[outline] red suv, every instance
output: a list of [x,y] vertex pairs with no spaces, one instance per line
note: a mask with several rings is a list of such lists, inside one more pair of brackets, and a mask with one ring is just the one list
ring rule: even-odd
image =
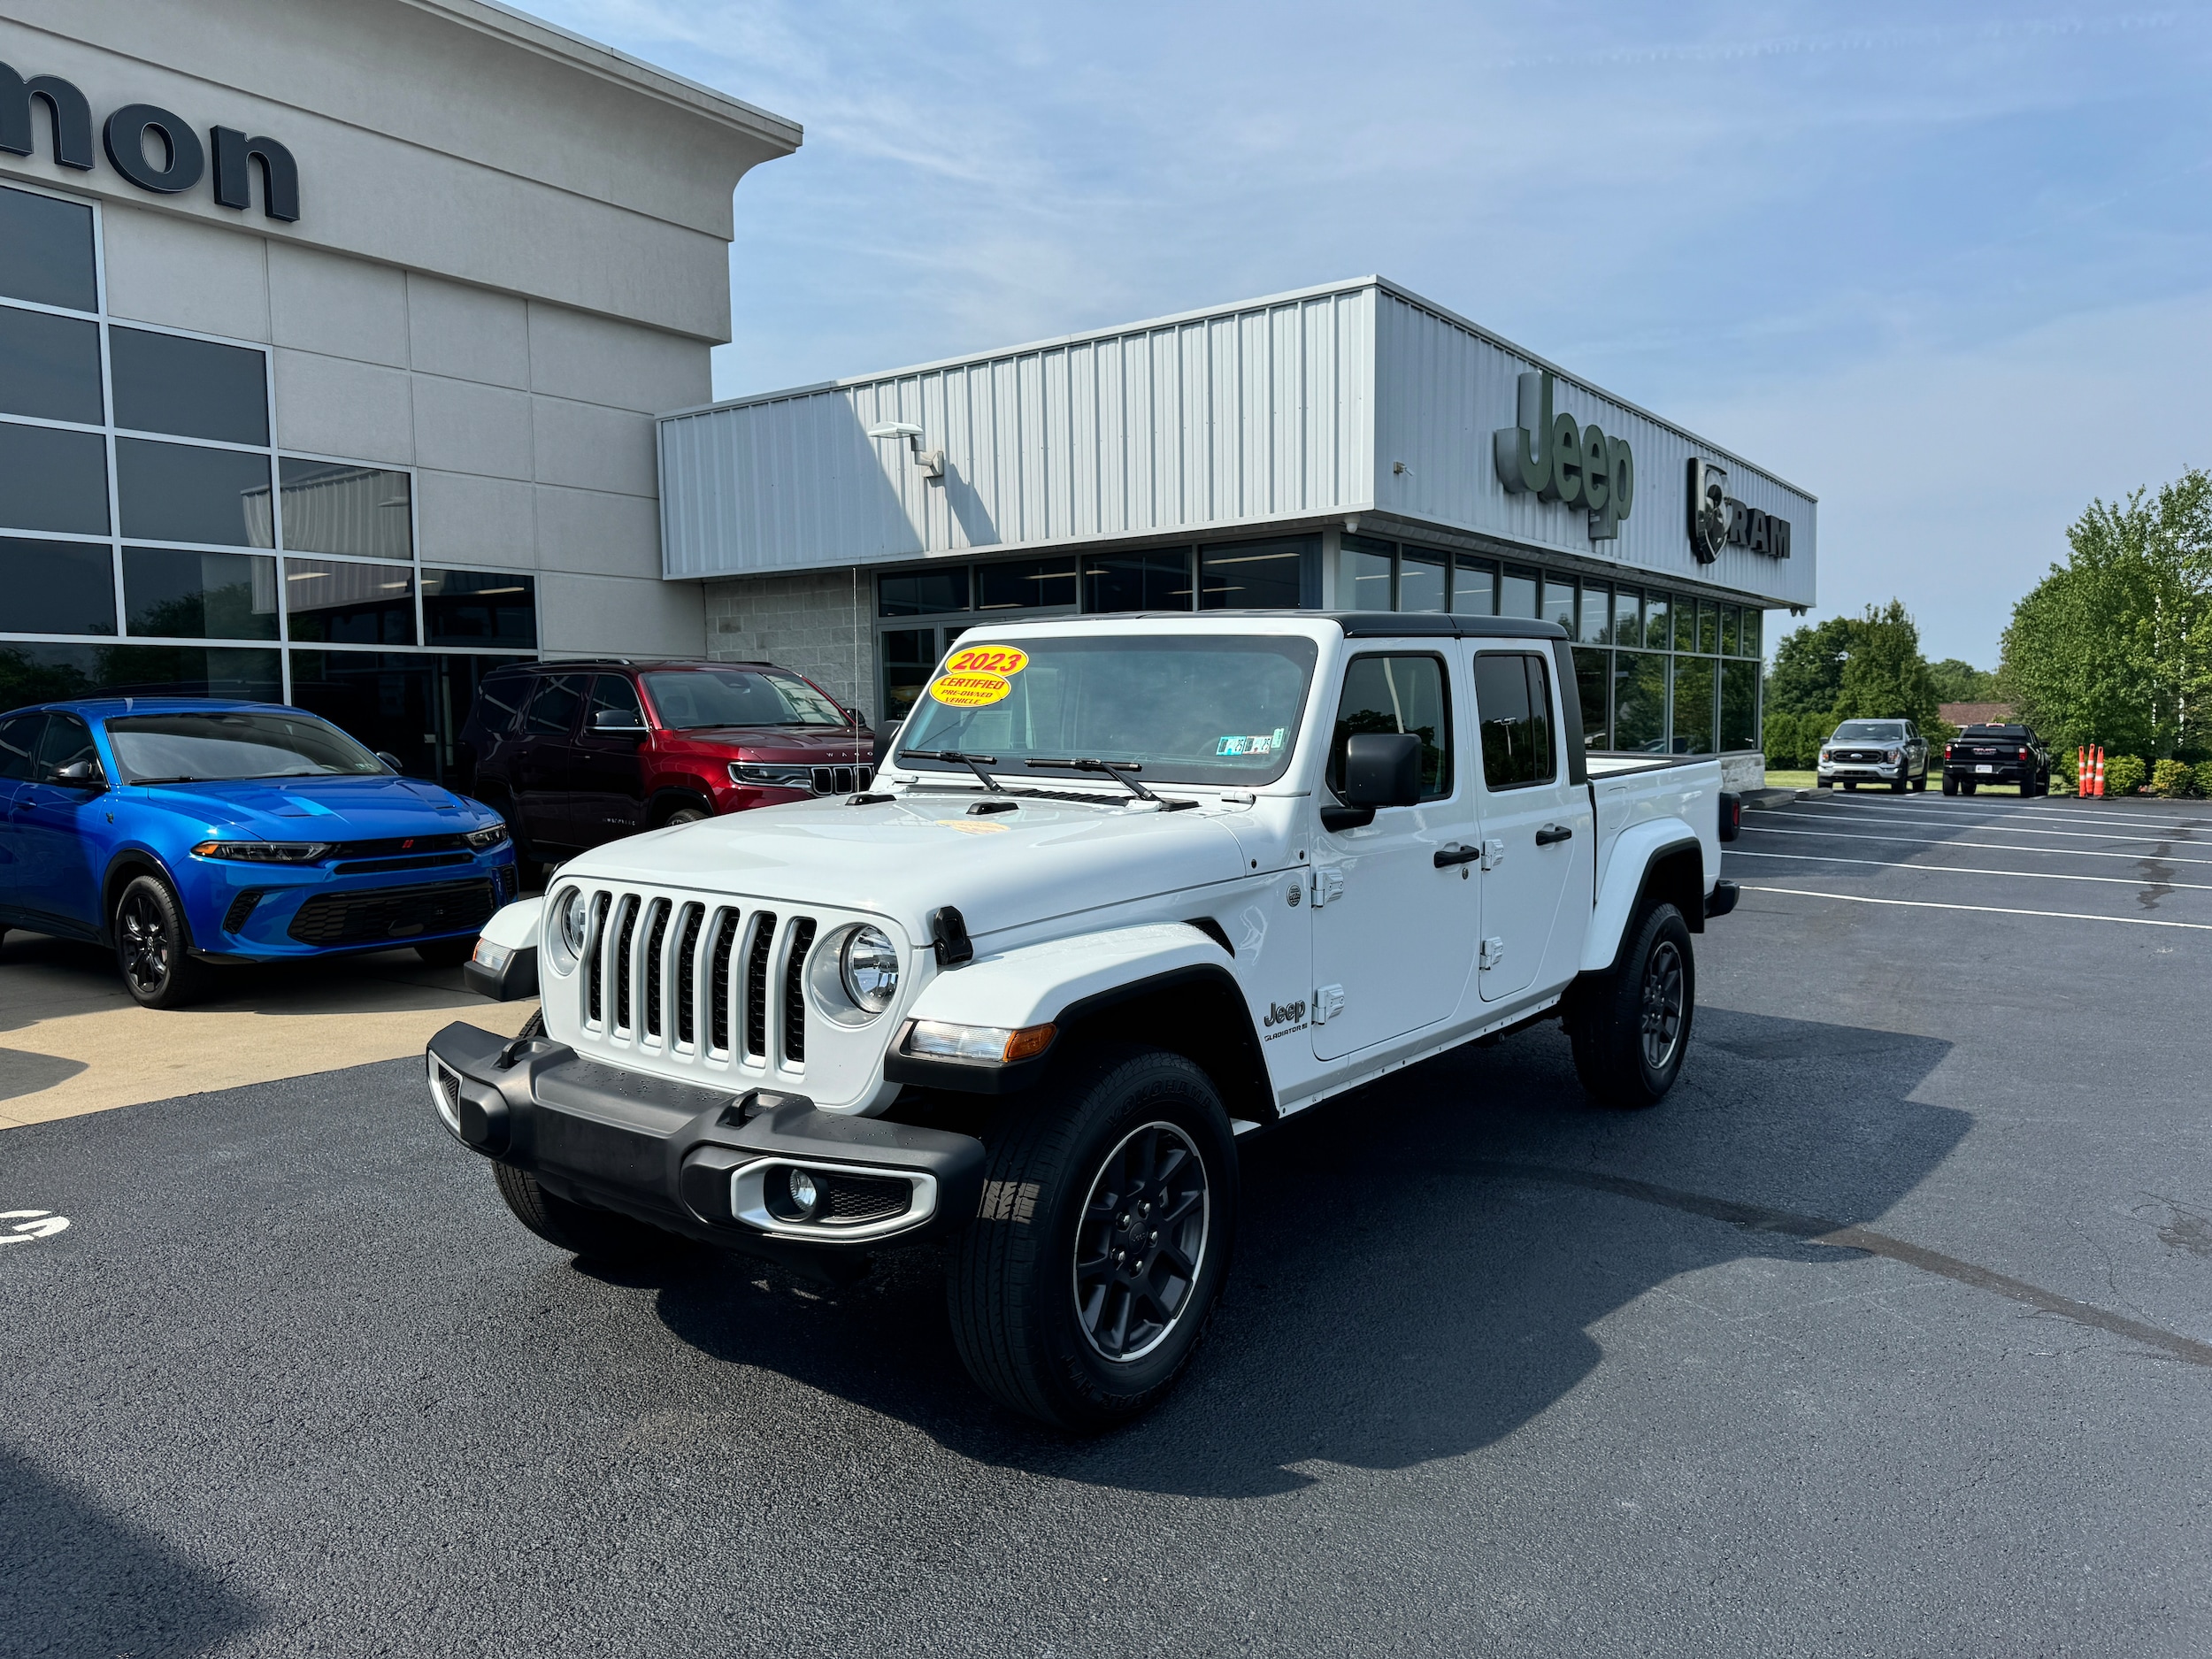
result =
[[860,711],[846,709],[800,675],[764,663],[640,662],[610,659],[538,663],[497,670],[481,683],[461,736],[476,758],[471,793],[504,814],[526,864],[573,853],[639,831],[761,806],[866,788],[875,747]]

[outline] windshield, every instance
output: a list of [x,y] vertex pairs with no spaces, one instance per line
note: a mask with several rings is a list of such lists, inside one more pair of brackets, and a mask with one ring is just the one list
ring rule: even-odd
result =
[[1892,741],[1901,740],[1905,734],[1903,723],[1893,721],[1854,720],[1843,722],[1838,728],[1831,741]]
[[840,726],[850,724],[844,711],[804,680],[780,672],[730,669],[661,672],[644,674],[643,683],[664,727],[679,730],[740,726]]
[[[1124,635],[1029,639],[1018,646],[965,639],[954,649],[899,733],[898,749],[957,750],[994,757],[997,773],[1010,777],[1073,779],[1069,772],[1026,767],[1031,757],[1135,762],[1146,785],[1164,781],[1248,787],[1277,780],[1287,765],[1317,653],[1313,641],[1299,637],[1220,635],[1196,637]],[[942,771],[948,763],[900,760],[901,764]]]
[[388,770],[375,756],[327,723],[303,714],[210,711],[114,718],[104,723],[114,753],[129,782],[204,781],[335,775],[386,775]]

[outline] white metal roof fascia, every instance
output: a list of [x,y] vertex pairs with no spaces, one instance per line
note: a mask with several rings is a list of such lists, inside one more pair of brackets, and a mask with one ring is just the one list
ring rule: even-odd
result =
[[802,145],[803,125],[495,0],[403,0],[407,4],[639,91],[795,150]]
[[1578,374],[1385,276],[1370,274],[1249,299],[1202,307],[1115,326],[1088,329],[1011,346],[966,353],[879,372],[853,375],[668,411],[656,419],[672,419],[731,409],[757,406],[949,369],[979,362],[1021,356],[1325,296],[1374,288],[1428,311],[1586,391],[1606,399],[1734,464],[1757,472],[1816,503],[1817,496],[1757,464]]

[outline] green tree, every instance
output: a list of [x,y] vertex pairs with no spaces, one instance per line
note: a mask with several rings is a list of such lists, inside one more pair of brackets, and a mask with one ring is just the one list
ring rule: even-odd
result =
[[1916,626],[1899,600],[1893,599],[1886,607],[1868,606],[1862,618],[1852,619],[1835,712],[1838,718],[1905,718],[1916,721],[1924,731],[1932,733],[1938,725],[1937,696],[1927,663],[1921,655]]
[[1950,658],[1928,665],[1939,703],[1984,703],[2001,700],[1996,673],[1978,669],[1961,659]]
[[1834,618],[1816,625],[1801,626],[1783,636],[1776,646],[1773,669],[1767,680],[1765,705],[1769,711],[1827,717],[1833,710],[1841,694],[1843,665],[1851,642],[1852,618]]
[[2061,746],[2101,742],[2108,751],[2164,757],[2203,750],[2212,733],[2212,473],[2193,468],[2152,495],[2139,489],[2118,504],[2098,500],[2067,530],[2070,555],[2017,603],[2004,639],[2000,685],[2045,735]]

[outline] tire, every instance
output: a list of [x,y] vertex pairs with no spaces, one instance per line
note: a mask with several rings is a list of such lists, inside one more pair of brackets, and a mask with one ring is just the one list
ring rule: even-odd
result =
[[687,804],[679,806],[663,814],[658,827],[669,827],[704,821],[712,815],[706,810],[695,805]]
[[961,1239],[948,1283],[955,1343],[975,1381],[1002,1405],[1074,1434],[1095,1434],[1128,1422],[1153,1407],[1176,1382],[1204,1333],[1228,1271],[1236,1219],[1236,1152],[1220,1095],[1204,1072],[1184,1056],[1128,1043],[1080,1051],[1040,1090],[1013,1102],[995,1129],[979,1213]]
[[418,945],[414,949],[419,958],[427,964],[439,967],[453,967],[464,964],[472,959],[479,937],[472,935],[461,939],[441,940]]
[[1816,779],[1816,787],[1824,789],[1832,787],[1832,780],[1825,779]]
[[1572,1051],[1579,1079],[1593,1100],[1602,1105],[1636,1110],[1657,1104],[1678,1079],[1691,1036],[1695,1006],[1695,970],[1690,933],[1679,910],[1663,902],[1645,911],[1633,925],[1631,946],[1619,972],[1591,979],[1579,988],[1571,1030]]
[[1956,796],[1960,787],[1956,780],[1947,775],[1942,780],[1941,793],[1946,796]]
[[689,1252],[691,1243],[681,1237],[614,1212],[577,1203],[546,1191],[529,1172],[499,1162],[492,1167],[498,1192],[516,1217],[532,1233],[581,1259],[612,1263],[641,1263]]
[[130,881],[119,895],[111,921],[119,969],[127,991],[140,1006],[169,1010],[188,1006],[204,994],[206,975],[203,965],[188,955],[189,936],[180,902],[165,880],[152,875],[140,875]]
[[1924,770],[1912,786],[1915,792],[1925,793],[1928,787],[1929,780],[1927,773]]
[[1893,793],[1906,793],[1909,790],[1911,782],[1909,771],[1901,771],[1900,774],[1892,783],[1890,787]]
[[2019,787],[2020,796],[2024,799],[2035,798],[2041,791],[2038,788],[2036,781],[2032,777],[2024,777]]
[[1840,786],[1844,791],[1855,793],[1858,783],[1854,780],[1844,780]]

